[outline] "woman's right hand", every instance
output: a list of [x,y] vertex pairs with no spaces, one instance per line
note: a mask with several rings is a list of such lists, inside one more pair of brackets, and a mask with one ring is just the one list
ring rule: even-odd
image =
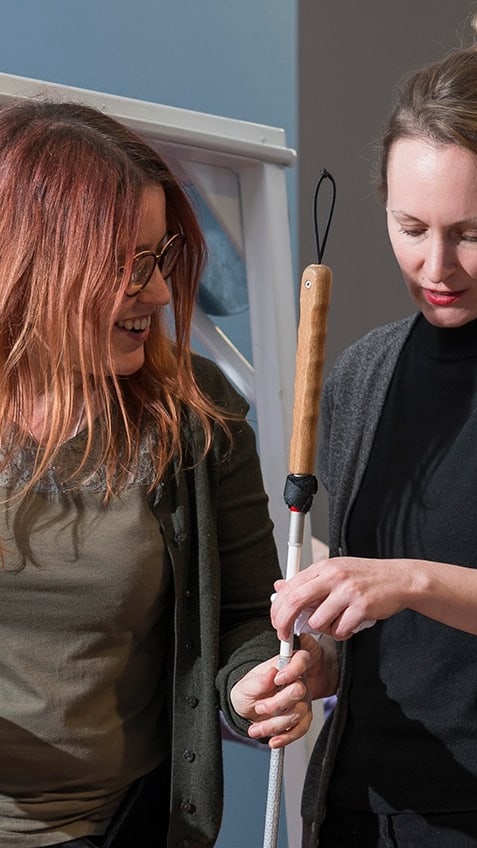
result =
[[286,640],[291,628],[301,612],[308,611],[309,624],[314,631],[327,634],[340,641],[350,638],[354,633],[378,619],[385,619],[407,606],[409,593],[413,583],[413,560],[392,560],[351,557],[323,558],[288,580],[278,580],[275,584],[276,595],[271,606],[271,619],[279,638]]
[[301,571],[289,580],[278,580],[275,584],[276,593],[271,608],[271,619],[280,640],[288,640],[289,634],[301,612],[307,611],[308,624],[313,631],[330,635],[338,641],[344,641],[373,621],[386,619],[404,609],[410,609],[449,626],[477,635],[477,569],[448,563],[401,558],[383,559],[344,556],[322,559]]

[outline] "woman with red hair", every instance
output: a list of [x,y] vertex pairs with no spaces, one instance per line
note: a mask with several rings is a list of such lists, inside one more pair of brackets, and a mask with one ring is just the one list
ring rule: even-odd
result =
[[252,429],[246,421],[247,406],[213,363],[190,352],[191,318],[205,256],[203,237],[186,194],[156,151],[141,138],[107,115],[80,104],[25,100],[0,109],[0,641],[0,841],[1,847],[174,845],[213,846],[220,826],[223,790],[220,739],[220,710],[235,731],[280,747],[307,731],[311,716],[306,674],[311,654],[299,650],[286,669],[276,673],[276,637],[269,620],[269,597],[279,570]]

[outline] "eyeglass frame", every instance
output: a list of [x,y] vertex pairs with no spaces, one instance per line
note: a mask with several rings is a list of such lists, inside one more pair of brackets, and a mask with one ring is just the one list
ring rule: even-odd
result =
[[[135,261],[145,256],[149,256],[154,257],[154,262],[152,265],[151,270],[145,281],[137,284],[129,282],[127,289],[132,287],[136,290],[132,292],[125,291],[125,297],[134,297],[144,290],[150,281],[157,266],[162,275],[163,272],[164,261],[172,244],[176,243],[179,238],[180,246],[183,247],[185,243],[185,237],[183,233],[176,233],[172,234],[166,233],[169,237],[161,250],[157,254],[153,251],[141,251],[133,256],[131,266],[131,278]],[[173,270],[180,256],[179,251],[167,276],[169,277]],[[122,274],[125,266],[121,266],[118,270],[118,275]]]

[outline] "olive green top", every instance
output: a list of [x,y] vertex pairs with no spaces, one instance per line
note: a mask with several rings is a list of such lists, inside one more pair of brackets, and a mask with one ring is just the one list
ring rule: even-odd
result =
[[[104,482],[98,473],[76,490],[63,482],[69,463],[82,448],[83,433],[64,445],[56,466],[26,502],[0,511],[0,535],[7,545],[4,570],[0,574],[0,760],[0,845],[32,848],[102,831],[132,781],[156,766],[172,749],[173,771],[170,846],[213,845],[220,826],[222,790],[219,707],[241,733],[247,725],[230,711],[226,693],[245,671],[278,649],[269,621],[269,595],[279,571],[251,427],[244,420],[246,405],[211,362],[197,358],[197,375],[207,393],[240,417],[232,422],[233,450],[219,427],[209,456],[189,471],[171,468],[166,480],[152,496],[146,494],[149,472],[146,448],[134,478],[124,492],[107,506],[101,504]],[[0,481],[4,492],[22,481],[32,460],[27,451]],[[184,424],[184,442],[189,459],[200,451],[200,432],[190,417]]]

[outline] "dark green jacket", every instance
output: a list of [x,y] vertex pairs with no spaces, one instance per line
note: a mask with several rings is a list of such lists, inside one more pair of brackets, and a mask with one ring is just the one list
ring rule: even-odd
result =
[[[249,408],[213,363],[198,356],[194,361],[198,381],[204,391],[227,411],[238,417],[230,422],[232,445],[220,427],[216,427],[213,445],[207,456],[190,470],[176,469],[158,496],[154,510],[160,522],[172,564],[175,600],[170,651],[170,711],[172,742],[171,815],[168,848],[192,848],[214,845],[221,823],[223,797],[220,709],[235,730],[245,734],[248,723],[236,716],[230,706],[228,695],[233,684],[256,664],[278,652],[279,643],[269,621],[270,599],[274,580],[281,576],[255,444],[255,434],[244,418]],[[184,428],[184,441],[188,456],[199,457],[201,446],[200,432],[190,417]]]

